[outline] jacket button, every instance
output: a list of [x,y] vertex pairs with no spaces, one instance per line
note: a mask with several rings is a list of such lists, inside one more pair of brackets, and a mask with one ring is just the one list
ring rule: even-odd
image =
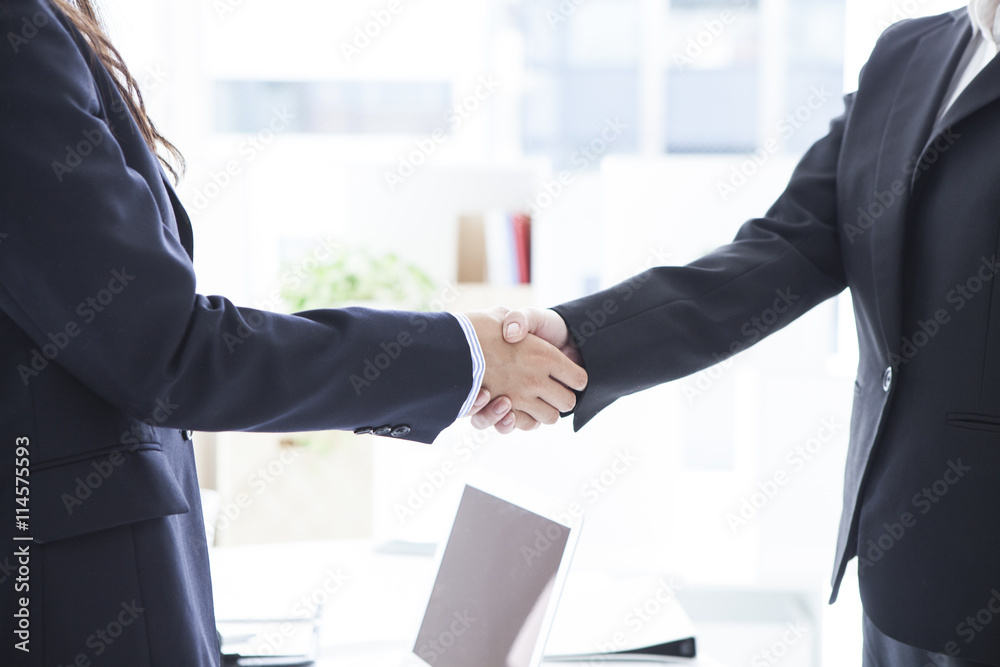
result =
[[181,430],[180,433],[184,441],[188,441],[192,440],[193,436],[193,432],[190,430]]
[[393,430],[391,426],[385,425],[387,426],[381,426],[376,428],[372,431],[374,435],[379,436],[389,436]]
[[882,382],[882,387],[885,392],[888,392],[890,388],[892,383],[893,375],[892,367],[890,365],[884,372]]
[[407,435],[411,432],[411,428],[407,425],[400,425],[391,430],[391,436],[396,438],[403,437]]
[[354,435],[367,435],[372,433],[375,427],[369,426],[364,426],[366,427],[361,427],[354,430]]

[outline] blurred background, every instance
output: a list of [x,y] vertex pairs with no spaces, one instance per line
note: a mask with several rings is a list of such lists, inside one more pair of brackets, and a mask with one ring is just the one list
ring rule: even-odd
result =
[[[746,219],[762,215],[781,191],[797,160],[839,114],[879,33],[897,20],[955,9],[959,0],[356,0],[349,3],[308,0],[104,0],[106,23],[139,82],[157,126],[185,153],[189,169],[178,190],[194,221],[199,292],[225,295],[241,305],[281,311],[348,304],[457,311],[494,306],[553,305],[625,279],[649,266],[685,263],[729,240]],[[587,523],[575,561],[579,567],[667,572],[682,582],[681,598],[708,638],[725,638],[727,665],[771,665],[779,647],[782,665],[857,665],[861,640],[856,574],[850,570],[837,606],[826,607],[839,511],[856,356],[853,318],[846,293],[725,365],[620,401],[575,435],[568,420],[551,429],[504,438],[455,424],[432,447],[343,434],[197,434],[200,474],[218,509],[214,540],[219,545],[343,538],[435,542],[443,538],[454,507],[443,499],[480,467],[584,509]],[[530,215],[530,282],[518,273],[518,242],[504,225],[522,215]],[[790,621],[808,629],[792,646],[783,640]]]

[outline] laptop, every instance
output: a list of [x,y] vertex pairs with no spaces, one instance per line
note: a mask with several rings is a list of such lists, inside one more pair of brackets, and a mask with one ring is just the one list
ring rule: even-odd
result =
[[436,574],[412,649],[418,665],[434,667],[538,667],[542,662],[543,652],[578,538],[582,517],[561,510],[556,504],[505,484],[502,491],[465,485],[447,542],[438,549]]

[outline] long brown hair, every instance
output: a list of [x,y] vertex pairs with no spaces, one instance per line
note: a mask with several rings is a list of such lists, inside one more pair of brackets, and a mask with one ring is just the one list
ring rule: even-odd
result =
[[[147,145],[173,177],[175,184],[179,179],[179,172],[183,173],[185,164],[183,156],[177,148],[160,133],[147,115],[143,98],[136,81],[127,68],[121,55],[107,36],[92,0],[50,0],[57,9],[63,12],[66,16],[87,40],[100,62],[111,74],[117,88],[129,111],[136,122]],[[170,156],[176,166],[167,159],[166,155]]]

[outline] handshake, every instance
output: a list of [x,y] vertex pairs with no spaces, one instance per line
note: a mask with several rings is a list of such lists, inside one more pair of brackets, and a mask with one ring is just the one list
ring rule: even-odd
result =
[[553,311],[532,308],[512,311],[499,307],[492,310],[466,314],[477,334],[485,359],[485,370],[481,389],[470,412],[473,426],[481,430],[493,427],[504,435],[516,429],[531,430],[542,424],[555,424],[561,413],[573,411],[577,402],[573,390],[582,391],[589,380],[582,366],[582,358],[562,318]]

